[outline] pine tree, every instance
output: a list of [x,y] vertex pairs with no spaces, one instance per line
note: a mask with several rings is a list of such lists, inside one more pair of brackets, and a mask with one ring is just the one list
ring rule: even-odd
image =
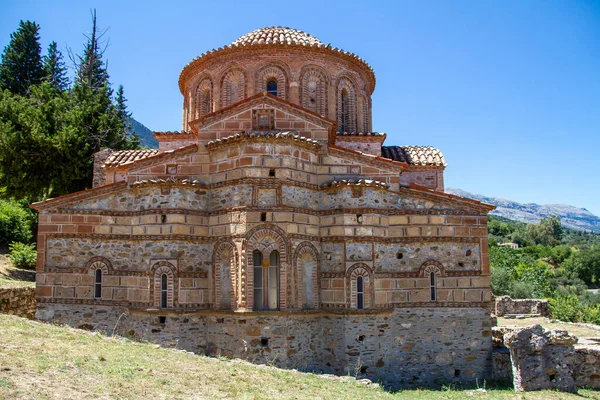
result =
[[57,43],[53,41],[49,44],[47,55],[43,57],[44,81],[48,82],[56,89],[60,91],[64,91],[68,89],[69,85],[69,80],[67,76],[67,73],[63,59],[63,55],[57,47]]
[[39,27],[35,22],[27,21],[20,21],[18,30],[12,33],[10,43],[5,47],[0,64],[0,89],[9,89],[13,94],[24,95],[28,95],[30,86],[40,83],[44,74],[42,65]]
[[97,90],[109,85],[109,76],[102,58],[104,52],[102,38],[105,32],[100,32],[97,25],[96,12],[94,9],[92,15],[92,31],[90,35],[86,36],[88,40],[85,46],[84,52],[82,56],[77,56],[76,85],[84,85]]
[[117,114],[122,123],[123,129],[123,135],[127,137],[127,143],[124,147],[131,148],[140,148],[140,141],[139,137],[135,131],[133,131],[133,126],[131,122],[131,112],[128,111],[126,104],[127,100],[124,95],[124,90],[122,85],[119,85],[116,94],[116,108]]

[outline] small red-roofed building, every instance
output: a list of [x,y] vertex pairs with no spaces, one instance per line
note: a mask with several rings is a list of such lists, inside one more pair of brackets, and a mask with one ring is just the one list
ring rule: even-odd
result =
[[255,30],[225,47],[205,53],[186,65],[178,80],[183,99],[183,126],[181,132],[154,132],[159,149],[115,151],[105,148],[95,155],[93,188],[31,205],[39,212],[37,295],[39,319],[120,334],[204,354],[217,354],[298,369],[340,374],[357,372],[392,388],[490,379],[491,374],[491,300],[486,214],[495,206],[444,193],[445,156],[432,146],[386,146],[386,134],[371,132],[371,100],[376,78],[369,64],[355,55],[324,44],[307,33],[287,28],[272,27]]

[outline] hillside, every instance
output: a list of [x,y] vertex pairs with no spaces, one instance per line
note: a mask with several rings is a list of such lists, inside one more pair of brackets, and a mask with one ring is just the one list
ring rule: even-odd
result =
[[452,188],[446,188],[446,192],[456,195],[473,199],[491,204],[496,205],[497,209],[490,214],[494,215],[498,215],[512,220],[529,223],[538,223],[542,218],[546,218],[552,215],[559,216],[563,225],[570,228],[600,232],[600,218],[585,209],[562,204],[554,204],[542,205],[534,203],[529,203],[525,204],[505,199],[485,196],[478,194],[474,194],[460,189]]
[[121,338],[114,338],[70,328],[51,325],[0,314],[0,399],[192,399],[240,398],[245,399],[386,399],[458,399],[471,398],[502,399],[559,399],[600,398],[595,391],[581,389],[577,394],[543,391],[516,395],[512,389],[460,390],[449,388],[442,390],[406,390],[391,394],[380,388],[366,386],[349,377],[331,377],[250,364],[244,361],[211,358],[174,350],[160,348],[156,345],[134,342]]
[[131,117],[130,121],[132,125],[132,132],[135,132],[139,136],[142,146],[147,147],[154,148],[158,148],[158,141],[154,138],[151,130],[141,123]]

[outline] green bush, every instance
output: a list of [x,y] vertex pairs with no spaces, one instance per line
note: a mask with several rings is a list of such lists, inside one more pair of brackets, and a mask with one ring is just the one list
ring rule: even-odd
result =
[[35,269],[36,265],[37,257],[37,253],[35,244],[29,244],[31,245],[15,242],[9,245],[10,252],[8,256],[12,262],[15,268],[28,269]]
[[558,297],[550,300],[550,309],[552,318],[555,319],[568,322],[577,322],[580,318],[580,306],[578,298],[575,296],[569,295],[571,296]]
[[4,200],[0,200],[0,247],[5,247],[14,242],[29,243],[32,238],[32,227],[34,219],[33,213],[25,209],[18,202]]
[[597,306],[587,306],[582,308],[582,318],[584,322],[589,323],[596,324],[600,324],[600,308]]

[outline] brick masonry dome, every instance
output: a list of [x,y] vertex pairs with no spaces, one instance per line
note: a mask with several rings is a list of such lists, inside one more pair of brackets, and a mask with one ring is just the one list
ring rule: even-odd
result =
[[323,45],[321,41],[308,33],[286,27],[267,27],[263,28],[260,28],[242,36],[230,44],[234,46],[239,45],[245,46],[246,45],[269,44],[271,43],[276,44],[280,43],[285,44],[314,45]]

